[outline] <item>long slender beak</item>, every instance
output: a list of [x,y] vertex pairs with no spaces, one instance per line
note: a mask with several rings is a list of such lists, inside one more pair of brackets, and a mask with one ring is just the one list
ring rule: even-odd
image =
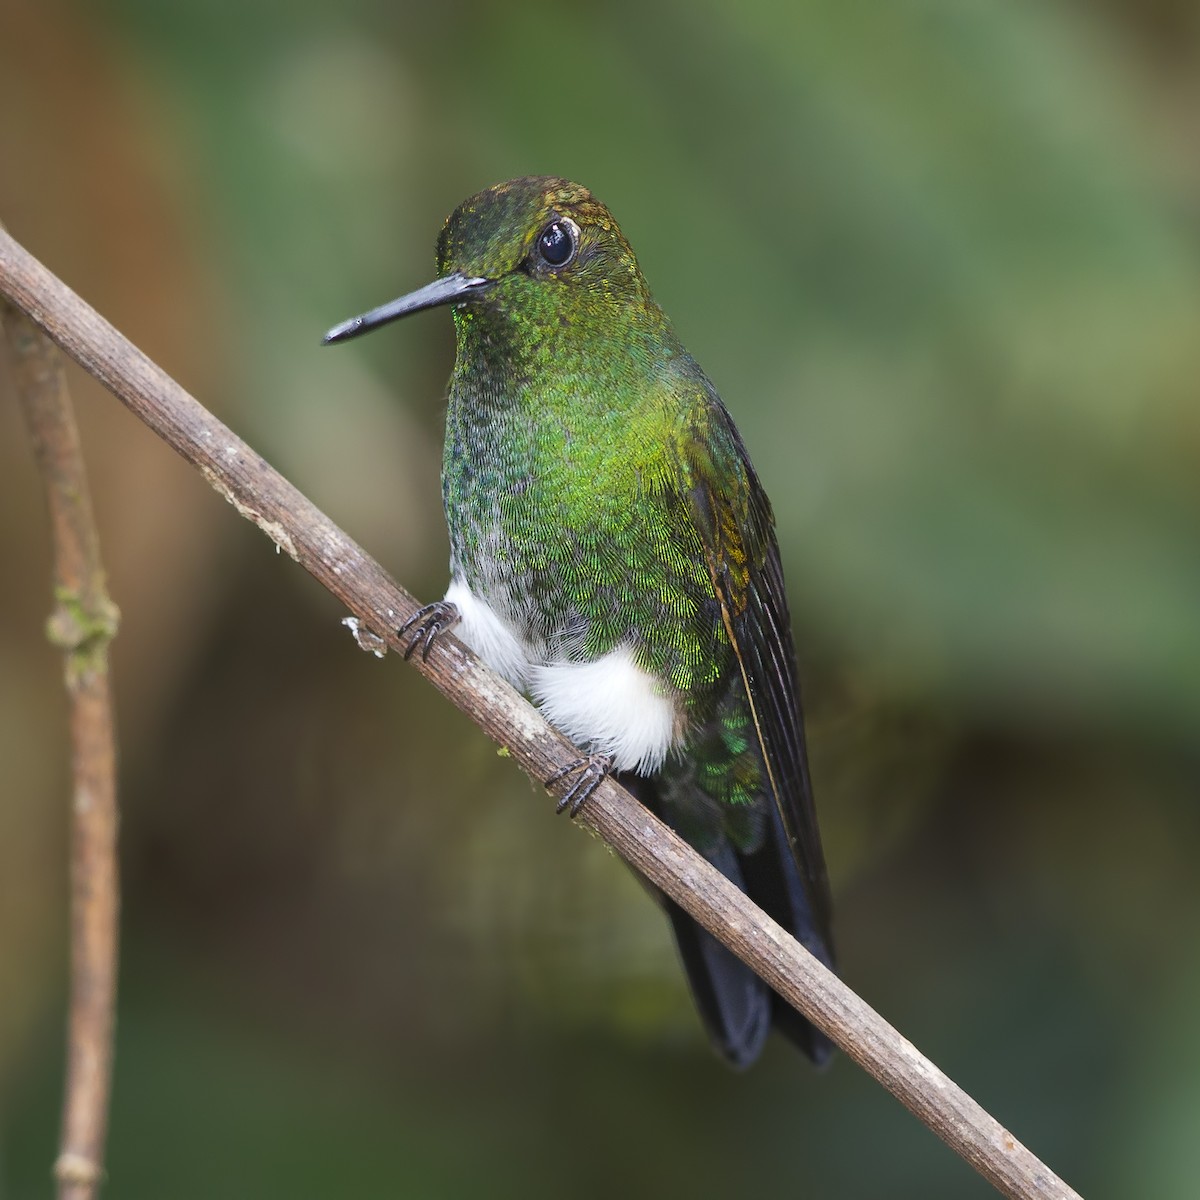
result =
[[467,295],[485,288],[492,281],[481,277],[471,277],[455,272],[417,290],[334,326],[323,336],[322,345],[348,340],[389,322],[422,310],[455,302]]

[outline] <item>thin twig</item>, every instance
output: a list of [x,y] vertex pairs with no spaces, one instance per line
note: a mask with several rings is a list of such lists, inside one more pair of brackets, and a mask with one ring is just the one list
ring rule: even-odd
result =
[[[607,779],[587,802],[578,818],[728,946],[1006,1196],[1028,1200],[1070,1200],[1077,1195],[951,1080],[709,864],[615,783]],[[372,559],[254,452],[13,241],[0,237],[0,286],[74,358],[195,467],[238,509],[333,593],[370,629],[383,633],[395,649],[394,629],[415,611],[416,604]],[[439,639],[426,663],[414,656],[416,668],[505,748],[535,780],[545,780],[578,756],[578,751],[552,729],[516,691],[485,667],[460,643],[448,636]]]
[[0,316],[7,338],[16,390],[45,490],[53,534],[55,610],[47,625],[48,637],[64,652],[72,747],[73,795],[71,827],[70,984],[67,1067],[59,1157],[55,1166],[59,1200],[93,1200],[102,1180],[110,1085],[117,971],[118,905],[116,761],[107,647],[117,628],[118,613],[107,595],[81,449],[65,378],[63,357],[56,346],[21,311],[0,302]]

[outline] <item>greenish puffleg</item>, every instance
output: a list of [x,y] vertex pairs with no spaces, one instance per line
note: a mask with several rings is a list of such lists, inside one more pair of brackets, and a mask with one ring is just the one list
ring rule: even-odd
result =
[[[649,292],[632,250],[610,213],[586,188],[559,178],[531,177],[496,185],[467,200],[448,218],[438,240],[436,282],[332,329],[325,341],[342,341],[399,317],[443,304],[451,307],[458,349],[450,383],[442,480],[450,543],[450,583],[444,599],[421,610],[403,630],[410,653],[450,627],[496,671],[529,695],[550,722],[578,745],[585,756],[554,780],[563,807],[575,813],[605,773],[611,773],[825,963],[832,966],[831,901],[806,758],[791,627],[771,507],[726,407]],[[736,1067],[755,1061],[773,1025],[820,1064],[833,1052],[829,1041],[669,899],[659,897],[673,928],[698,1010],[715,1048]]]

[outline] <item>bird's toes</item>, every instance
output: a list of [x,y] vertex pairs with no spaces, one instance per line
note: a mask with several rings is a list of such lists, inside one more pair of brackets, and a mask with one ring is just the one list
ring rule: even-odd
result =
[[612,756],[607,754],[592,754],[572,761],[544,782],[548,789],[565,780],[568,785],[556,803],[555,812],[560,813],[567,810],[572,818],[576,816],[584,804],[611,770],[613,765]]
[[396,630],[396,637],[403,645],[403,656],[407,661],[417,648],[421,648],[422,659],[427,661],[431,649],[437,637],[453,628],[461,618],[460,610],[452,601],[440,600],[424,606],[415,613]]

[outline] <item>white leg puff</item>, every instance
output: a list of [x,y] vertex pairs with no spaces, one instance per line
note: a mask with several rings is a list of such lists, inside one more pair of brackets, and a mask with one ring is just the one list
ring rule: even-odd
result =
[[590,663],[561,663],[528,667],[527,688],[548,721],[572,740],[596,754],[610,757],[614,771],[628,770],[647,775],[660,768],[679,737],[679,721],[675,701],[660,680],[637,665],[630,648],[622,645],[602,658]]

